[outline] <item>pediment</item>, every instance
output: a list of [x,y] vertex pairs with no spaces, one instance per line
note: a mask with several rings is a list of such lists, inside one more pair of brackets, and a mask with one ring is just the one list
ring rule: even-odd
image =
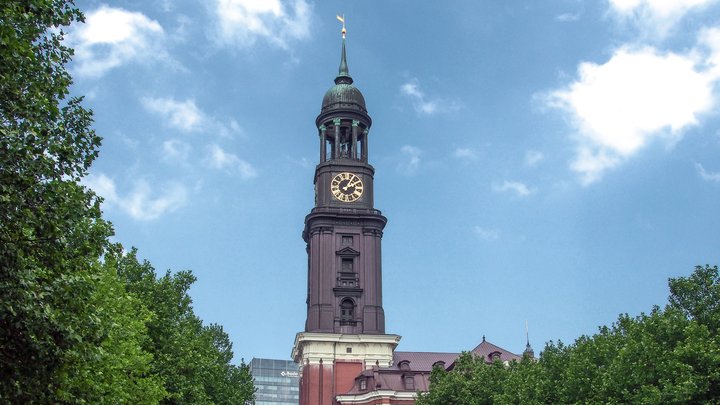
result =
[[336,250],[336,255],[338,255],[342,257],[352,257],[359,256],[360,252],[357,251],[350,247],[346,247],[342,249],[337,251]]

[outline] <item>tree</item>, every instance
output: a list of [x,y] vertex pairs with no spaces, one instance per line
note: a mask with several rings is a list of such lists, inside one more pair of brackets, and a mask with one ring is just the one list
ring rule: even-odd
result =
[[91,128],[93,114],[82,107],[80,98],[67,98],[71,78],[65,67],[73,52],[64,45],[62,27],[84,18],[71,1],[55,0],[4,1],[0,7],[0,163],[0,403],[104,403],[133,398],[131,402],[156,402],[164,393],[156,378],[145,376],[151,358],[140,346],[149,312],[136,309],[137,299],[129,296],[114,272],[101,264],[100,260],[112,231],[110,224],[102,219],[98,198],[79,183],[98,154],[100,139]]
[[100,339],[102,332],[86,320],[84,304],[93,294],[93,269],[111,231],[109,224],[102,220],[97,198],[77,183],[97,154],[100,139],[91,129],[91,113],[83,108],[77,98],[66,100],[71,79],[65,67],[73,52],[62,44],[63,31],[55,29],[82,19],[82,15],[70,2],[31,0],[27,1],[5,1],[0,9],[0,98],[0,303],[0,400],[16,402],[48,402],[62,383],[57,373],[64,361],[65,355],[85,339]]
[[118,277],[115,268],[102,264],[103,268],[98,271],[94,289],[87,306],[92,312],[87,314],[87,318],[96,323],[98,329],[102,331],[102,336],[98,341],[84,340],[73,350],[68,352],[59,371],[63,383],[55,394],[57,401],[69,403],[110,404],[124,403],[143,404],[156,404],[167,395],[160,377],[151,373],[151,365],[152,355],[143,349],[144,343],[149,339],[147,333],[147,324],[153,319],[153,315],[139,299],[126,291],[125,286]]
[[115,267],[127,290],[140,299],[155,316],[147,325],[149,338],[145,341],[144,349],[153,355],[150,372],[162,379],[167,395],[161,402],[167,404],[241,404],[254,399],[255,388],[247,366],[243,361],[239,367],[230,363],[233,357],[231,341],[220,325],[213,324],[205,327],[192,309],[192,301],[188,292],[195,278],[190,271],[166,272],[161,278],[157,276],[151,264],[146,261],[141,263],[137,258],[137,251],[133,249],[126,254],[116,250],[106,257],[106,262]]
[[696,267],[691,276],[669,280],[670,291],[669,304],[663,309],[656,307],[649,313],[633,317],[622,314],[613,325],[600,327],[598,333],[592,336],[581,336],[571,345],[548,343],[537,362],[526,360],[506,366],[488,365],[481,359],[475,359],[466,354],[460,357],[453,371],[436,370],[432,373],[430,392],[420,397],[417,404],[534,404],[557,403],[607,404],[632,403],[656,404],[679,403],[720,404],[720,338],[717,332],[720,327],[720,280],[717,267]]
[[241,403],[255,396],[247,366],[230,365],[232,354],[230,341],[219,325],[203,326],[192,310],[187,292],[194,279],[190,272],[180,272],[157,279],[149,264],[140,265],[133,254],[123,256],[121,247],[109,244],[112,228],[101,216],[99,197],[79,184],[98,154],[101,138],[92,130],[92,113],[81,106],[82,98],[68,98],[72,79],[65,67],[74,52],[63,44],[63,28],[84,18],[71,0],[6,0],[0,4],[0,195],[0,403]]
[[433,405],[437,404],[456,405],[476,405],[491,404],[495,402],[495,396],[503,393],[503,385],[507,377],[508,370],[501,362],[497,361],[487,365],[484,359],[466,352],[462,354],[456,361],[452,371],[447,371],[441,367],[434,367],[430,379],[431,389],[428,393],[419,397],[417,403],[419,405]]
[[687,278],[673,278],[668,281],[671,294],[669,299],[671,307],[680,310],[687,318],[707,327],[711,333],[717,334],[720,327],[720,277],[718,273],[718,266],[713,267],[706,265],[705,267],[697,266],[691,276]]

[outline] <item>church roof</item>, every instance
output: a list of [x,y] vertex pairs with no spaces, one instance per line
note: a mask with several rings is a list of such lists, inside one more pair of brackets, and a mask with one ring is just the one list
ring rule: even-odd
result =
[[508,361],[514,361],[512,360],[520,361],[522,358],[522,356],[512,353],[491,343],[486,341],[483,336],[483,341],[470,352],[477,356],[482,357],[489,362],[493,361],[493,354],[499,354],[499,360],[503,362]]
[[460,354],[456,353],[446,353],[424,352],[405,352],[395,351],[393,354],[393,365],[389,369],[399,370],[399,364],[404,361],[408,361],[411,370],[416,371],[432,371],[433,365],[439,362],[444,363],[446,368],[453,364]]
[[[436,364],[441,365],[447,370],[452,370],[461,353],[425,352],[408,352],[394,351],[393,356],[393,365],[385,368],[374,367],[363,371],[356,378],[356,382],[348,392],[341,396],[346,397],[354,397],[378,390],[388,390],[396,392],[415,392],[420,391],[425,392],[429,390],[429,380],[433,368]],[[483,336],[483,341],[469,353],[483,358],[488,364],[497,359],[503,362],[516,360],[520,361],[522,357],[486,341]],[[413,381],[408,384],[407,378]]]

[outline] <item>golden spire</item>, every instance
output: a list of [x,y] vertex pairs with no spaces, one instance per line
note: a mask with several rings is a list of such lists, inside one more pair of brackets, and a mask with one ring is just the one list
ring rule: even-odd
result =
[[[342,44],[341,61],[339,69],[339,74],[336,80],[336,84],[338,83],[337,80],[342,77],[346,78],[350,78],[349,72],[346,59],[346,49],[345,44],[346,38],[345,40],[346,35],[345,20],[344,15],[337,15],[336,18],[343,24],[342,29]],[[352,79],[350,79],[349,83],[352,83]]]

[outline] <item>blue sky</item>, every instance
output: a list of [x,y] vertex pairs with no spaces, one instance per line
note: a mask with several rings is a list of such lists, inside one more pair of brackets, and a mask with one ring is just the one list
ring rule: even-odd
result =
[[340,26],[335,14],[346,14],[349,70],[365,97],[371,118],[370,160],[376,169],[375,204],[389,219],[383,238],[384,305],[387,332],[403,336],[398,350],[453,352],[472,349],[483,337],[516,353],[524,350],[526,321],[537,353],[549,339],[569,342],[613,322],[620,313],[638,314],[666,301],[668,277],[689,275],[696,264],[720,264],[720,116],[720,0],[391,1],[231,0],[185,1],[156,0],[103,2],[80,0],[87,21],[71,28],[67,40],[75,48],[73,93],[86,96],[85,105],[95,111],[96,131],[104,137],[101,153],[85,183],[104,197],[103,214],[115,225],[116,241],[134,247],[160,271],[191,269],[199,279],[191,290],[196,311],[204,321],[222,324],[231,337],[237,357],[289,358],[295,334],[304,328],[307,260],[301,233],[305,216],[313,206],[313,174],[320,150],[314,121],[325,91],[333,84],[340,58]]

